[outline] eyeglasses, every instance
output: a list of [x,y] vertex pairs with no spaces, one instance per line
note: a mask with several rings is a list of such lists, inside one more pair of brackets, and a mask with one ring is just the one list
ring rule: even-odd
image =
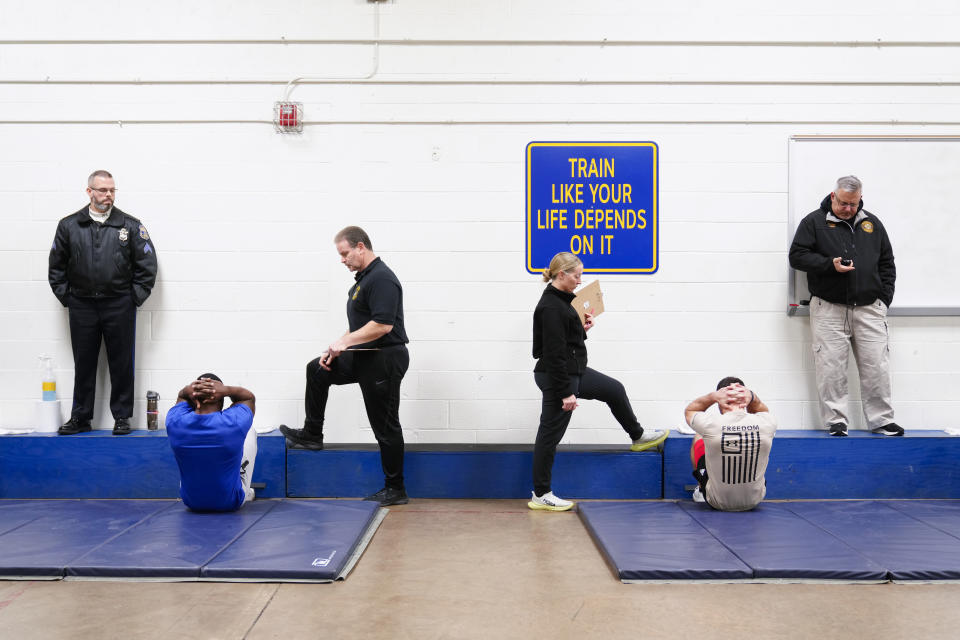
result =
[[90,187],[91,190],[99,193],[102,195],[108,194],[112,194],[116,193],[117,189],[115,188],[94,188]]
[[835,201],[838,207],[846,209],[855,209],[859,206],[859,202],[851,203],[845,202],[841,200],[835,196]]

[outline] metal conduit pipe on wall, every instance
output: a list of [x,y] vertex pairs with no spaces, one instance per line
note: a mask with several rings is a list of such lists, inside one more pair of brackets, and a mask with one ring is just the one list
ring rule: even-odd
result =
[[880,39],[867,41],[857,40],[722,40],[709,41],[697,40],[476,40],[454,39],[287,39],[282,37],[278,39],[116,39],[0,40],[0,45],[177,45],[185,44],[236,45],[366,45],[379,44],[385,46],[484,46],[495,47],[510,46],[545,47],[562,46],[591,47],[826,47],[884,48],[907,47],[960,47],[960,41],[885,41]]
[[[784,125],[879,126],[960,126],[960,120],[937,121],[911,120],[764,120],[753,119],[733,120],[533,120],[445,120],[381,120],[303,121],[304,126],[503,126],[624,125],[763,125],[780,126]],[[191,124],[261,124],[274,125],[271,120],[232,120],[132,119],[128,120],[0,120],[0,125],[113,125],[121,127],[131,125]]]
[[[0,79],[0,85],[89,85],[93,86],[154,85],[214,86],[223,85],[285,85],[284,99],[298,85],[474,86],[795,86],[960,87],[960,80],[917,81],[913,80],[711,80],[707,79],[665,80],[636,79],[594,80],[587,79],[455,80],[431,79],[391,80],[373,79],[379,68],[379,46],[427,47],[433,46],[506,47],[769,47],[822,48],[953,48],[960,47],[960,41],[837,41],[796,40],[792,41],[595,40],[480,40],[372,39],[162,39],[0,40],[0,44],[15,46],[50,45],[241,45],[245,46],[328,45],[375,46],[373,71],[362,76],[347,78],[302,76],[288,81],[271,79],[205,80],[122,79],[118,80],[60,80]],[[831,120],[558,120],[443,120],[395,121],[303,121],[305,126],[389,125],[393,126],[452,125],[483,126],[492,125],[732,125],[945,126],[958,126],[960,121],[892,120],[862,121]],[[0,125],[37,124],[94,125],[209,124],[274,124],[268,120],[194,120],[124,119],[120,120],[2,120]],[[379,3],[374,15],[375,33],[379,37]]]

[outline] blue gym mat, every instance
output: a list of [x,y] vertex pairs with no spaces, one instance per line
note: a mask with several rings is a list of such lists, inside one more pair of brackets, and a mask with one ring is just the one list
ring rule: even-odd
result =
[[26,500],[10,500],[6,501],[0,501],[6,508],[0,512],[0,535],[18,528],[40,517],[33,506],[32,501]]
[[960,538],[960,500],[897,500],[886,502],[885,504],[950,535]]
[[581,517],[621,579],[625,581],[666,580],[738,580],[752,577],[752,570],[673,502],[580,502],[578,508]]
[[34,518],[0,535],[0,576],[7,578],[25,577],[55,579],[63,576],[69,562],[121,533],[150,515],[169,506],[172,501],[98,500],[40,500],[36,501],[0,501],[0,522],[6,522],[10,511],[13,518],[22,518],[29,512]]
[[270,580],[280,572],[286,581],[334,581],[352,566],[354,552],[370,528],[380,524],[376,517],[381,513],[378,503],[367,501],[335,501],[331,500],[297,501],[284,500],[219,555],[202,568],[201,575],[209,579],[239,579]]
[[734,513],[717,511],[702,503],[684,502],[678,504],[714,537],[753,570],[752,578],[769,579],[796,579],[860,581],[883,581],[887,578],[885,569],[837,540],[820,528],[800,518],[782,504],[765,502],[752,511]]
[[195,579],[200,576],[201,567],[214,558],[279,503],[274,501],[254,501],[238,511],[230,513],[199,513],[190,511],[179,502],[149,516],[124,532],[70,562],[66,569],[67,576],[112,578],[135,576],[139,578],[174,578]]
[[[316,501],[257,500],[232,513],[194,513],[175,500],[0,500],[0,577],[28,579],[120,579],[153,580],[301,581],[328,582],[345,577],[386,513],[374,502],[324,500]],[[304,567],[303,556],[311,554],[310,560]]]
[[[624,582],[666,580],[831,581],[856,582],[960,580],[960,503],[953,501],[827,501],[764,503],[751,512],[723,513],[693,502],[580,502],[579,512],[594,539],[619,576]],[[717,571],[718,559],[730,565]],[[739,571],[732,569],[737,562],[743,566]]]
[[[841,502],[811,502],[789,503],[790,510],[818,526],[867,557],[885,567],[891,580],[906,581],[960,580],[960,539],[948,534],[881,501],[845,501]],[[960,513],[956,513],[953,521],[960,524]]]

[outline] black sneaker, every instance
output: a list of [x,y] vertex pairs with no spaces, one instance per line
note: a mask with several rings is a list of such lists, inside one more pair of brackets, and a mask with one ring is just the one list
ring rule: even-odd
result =
[[836,436],[845,437],[848,435],[847,430],[847,425],[843,423],[833,423],[829,425],[828,424],[830,436]]
[[404,490],[390,487],[386,487],[373,494],[365,497],[363,500],[368,501],[373,501],[377,502],[384,507],[394,505],[409,504],[409,498]]
[[378,502],[383,499],[386,494],[388,490],[386,486],[375,493],[367,496],[362,499],[365,501],[374,501]]
[[129,418],[120,418],[115,420],[115,423],[112,431],[113,435],[127,435],[131,433],[131,429],[130,425]]
[[873,429],[871,433],[888,436],[904,436],[904,429],[895,423],[891,423],[887,425]]
[[323,450],[323,437],[307,433],[305,429],[294,429],[280,424],[279,429],[286,439],[289,444],[294,448],[313,450]]
[[58,435],[72,435],[84,432],[88,432],[91,431],[91,425],[89,421],[85,421],[72,417],[58,429]]

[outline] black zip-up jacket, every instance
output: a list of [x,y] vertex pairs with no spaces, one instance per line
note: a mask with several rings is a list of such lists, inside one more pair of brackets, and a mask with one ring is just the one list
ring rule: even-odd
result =
[[546,287],[535,309],[533,327],[533,357],[538,359],[534,371],[549,374],[551,379],[549,387],[556,397],[563,398],[575,393],[574,386],[570,376],[583,374],[587,366],[586,333],[575,310],[571,304],[576,295],[559,290],[551,284]]
[[91,298],[130,296],[139,307],[148,297],[155,283],[158,268],[156,254],[146,228],[135,218],[114,207],[106,221],[100,224],[92,220],[87,206],[79,211],[60,220],[49,256],[48,280],[55,296],[64,306],[68,306],[70,296]]
[[[830,195],[821,202],[820,208],[807,215],[800,223],[789,251],[789,262],[794,269],[807,272],[809,293],[832,303],[861,306],[870,305],[879,298],[889,307],[894,297],[896,270],[892,248],[885,228],[876,216],[863,209],[862,199],[856,216],[848,221],[841,220],[832,213]],[[837,273],[832,261],[837,256],[853,260],[854,270],[846,273]]]

